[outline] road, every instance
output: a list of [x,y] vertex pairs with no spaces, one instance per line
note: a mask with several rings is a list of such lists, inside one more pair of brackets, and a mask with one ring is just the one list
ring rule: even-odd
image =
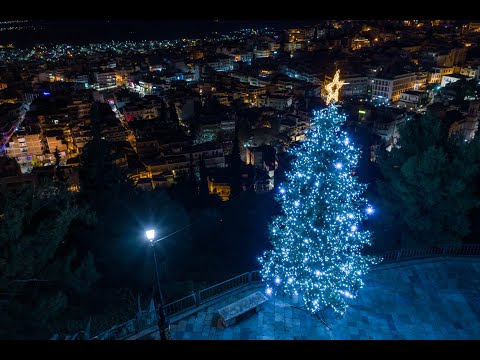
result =
[[2,149],[2,153],[5,149],[5,145],[8,143],[15,132],[22,123],[28,110],[29,110],[31,102],[23,102],[21,106],[20,107],[20,113],[18,118],[17,121],[13,123],[11,127],[8,131],[0,140],[0,148]]
[[116,116],[119,121],[126,131],[127,133],[127,139],[131,145],[134,150],[136,151],[136,138],[133,132],[128,125],[123,114],[118,110],[114,103],[109,101],[109,104]]

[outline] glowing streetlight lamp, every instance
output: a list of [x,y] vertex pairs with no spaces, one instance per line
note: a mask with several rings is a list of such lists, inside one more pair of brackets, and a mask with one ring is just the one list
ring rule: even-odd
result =
[[159,293],[160,299],[160,303],[158,307],[158,323],[160,338],[160,340],[171,340],[171,337],[169,323],[167,320],[165,311],[164,306],[164,301],[161,289],[157,263],[156,254],[154,245],[156,241],[155,240],[155,229],[150,229],[145,232],[147,238],[150,242],[152,248],[157,285]]
[[146,231],[146,235],[147,239],[151,242],[153,242],[155,235],[155,230],[151,229],[153,230],[148,230]]

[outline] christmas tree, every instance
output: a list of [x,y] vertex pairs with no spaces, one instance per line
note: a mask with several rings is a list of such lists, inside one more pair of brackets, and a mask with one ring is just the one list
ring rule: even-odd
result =
[[357,182],[354,172],[358,162],[359,152],[351,143],[346,133],[340,130],[340,126],[347,118],[340,113],[335,105],[331,105],[324,109],[316,112],[313,125],[306,133],[305,140],[296,148],[291,150],[294,156],[292,170],[286,174],[287,180],[278,190],[277,200],[282,206],[282,214],[274,219],[270,225],[270,239],[273,249],[267,252],[259,259],[262,265],[262,278],[267,284],[267,294],[271,294],[274,290],[282,291],[288,295],[298,295],[302,297],[306,307],[310,312],[315,313],[330,305],[338,315],[342,315],[348,307],[348,299],[354,298],[363,284],[362,278],[375,259],[361,254],[362,247],[371,244],[371,232],[362,229],[362,221],[375,211],[362,196],[367,186]]

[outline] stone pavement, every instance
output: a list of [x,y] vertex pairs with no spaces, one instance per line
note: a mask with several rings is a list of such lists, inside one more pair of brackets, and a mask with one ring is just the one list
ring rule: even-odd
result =
[[328,312],[323,315],[324,320],[331,330],[320,320],[301,309],[297,299],[278,297],[271,297],[263,310],[225,329],[216,328],[214,324],[218,309],[258,290],[260,286],[264,290],[264,285],[250,286],[231,295],[227,295],[217,302],[171,325],[172,332],[174,339],[222,339],[226,340],[263,339],[465,339],[480,339],[480,260],[460,259],[432,259],[405,263],[394,264],[370,272],[365,279],[365,285],[351,305],[342,319],[336,319]]

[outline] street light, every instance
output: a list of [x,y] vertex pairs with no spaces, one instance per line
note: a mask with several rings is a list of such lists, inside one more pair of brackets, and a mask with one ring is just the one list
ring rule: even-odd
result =
[[155,240],[155,229],[150,229],[146,231],[146,236],[150,243],[152,248],[157,285],[160,297],[160,303],[158,307],[158,323],[160,338],[160,340],[171,340],[170,328],[167,320],[165,311],[164,306],[164,301],[161,289],[160,284],[158,269],[155,249],[154,245],[156,241]]

